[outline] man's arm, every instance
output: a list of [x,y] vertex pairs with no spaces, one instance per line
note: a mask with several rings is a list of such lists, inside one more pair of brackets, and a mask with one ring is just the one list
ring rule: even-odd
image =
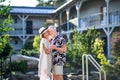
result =
[[52,51],[54,49],[59,51],[62,52],[66,52],[67,48],[66,49],[66,44],[65,44],[60,48],[56,47],[58,46],[52,45],[51,47]]

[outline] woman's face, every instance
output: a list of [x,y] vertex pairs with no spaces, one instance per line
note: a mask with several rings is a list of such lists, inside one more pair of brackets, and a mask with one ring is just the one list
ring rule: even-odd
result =
[[44,32],[43,36],[44,34],[44,38],[48,39],[49,35],[47,31],[45,32]]

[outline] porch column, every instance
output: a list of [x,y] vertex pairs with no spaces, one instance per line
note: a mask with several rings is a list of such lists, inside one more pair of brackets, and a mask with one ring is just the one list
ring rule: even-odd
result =
[[70,38],[70,33],[65,34],[67,35],[67,39],[69,40]]
[[111,45],[110,41],[111,37],[111,34],[114,28],[112,27],[113,28],[108,27],[109,23],[109,4],[110,0],[105,0],[106,4],[106,8],[107,6],[106,11],[107,11],[106,16],[106,22],[107,28],[104,28],[104,30],[107,36],[107,50],[108,52],[107,55],[109,59],[111,56]]
[[62,21],[62,12],[60,12],[59,15],[59,30],[60,28],[59,32],[61,35],[61,31]]
[[106,24],[109,25],[109,4],[110,0],[105,0],[107,9],[107,19]]
[[53,20],[52,21],[54,26],[55,26],[55,19],[56,15],[53,15],[49,17]]
[[111,38],[111,34],[113,31],[114,27],[110,28],[103,28],[103,29],[107,36],[107,49],[108,53],[107,51],[107,57],[110,58],[111,56],[111,43],[110,42]]
[[66,9],[67,21],[67,32],[69,29],[69,16],[70,8],[68,8]]
[[25,23],[26,19],[30,16],[26,15],[28,16],[22,15],[23,16],[18,15],[18,16],[22,22],[22,35],[23,39],[22,37],[23,45],[24,45],[26,40],[25,37]]
[[80,16],[80,12],[79,11],[83,2],[84,1],[78,1],[75,5],[77,12],[77,19],[78,23],[77,21],[77,27],[81,27],[80,24],[79,20]]

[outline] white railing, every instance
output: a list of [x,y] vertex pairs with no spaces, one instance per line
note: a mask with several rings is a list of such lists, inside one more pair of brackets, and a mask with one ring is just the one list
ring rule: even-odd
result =
[[[89,76],[88,72],[89,74],[88,66],[88,62],[89,60],[98,71],[99,75],[99,80],[102,80],[102,71],[104,75],[104,80],[106,80],[106,73],[103,69],[102,67],[101,69],[101,67],[97,61],[89,54],[87,55],[88,54],[84,54],[82,57],[82,78],[83,76],[82,80],[86,80],[84,79],[89,80]],[[86,79],[85,76],[85,71],[86,71]],[[85,61],[86,59],[86,63]],[[86,70],[85,70],[85,69],[86,69]]]

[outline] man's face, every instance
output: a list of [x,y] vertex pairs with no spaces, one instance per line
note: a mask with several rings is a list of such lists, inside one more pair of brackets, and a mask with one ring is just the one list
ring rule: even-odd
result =
[[50,35],[52,35],[56,32],[51,28],[49,29],[48,30]]

